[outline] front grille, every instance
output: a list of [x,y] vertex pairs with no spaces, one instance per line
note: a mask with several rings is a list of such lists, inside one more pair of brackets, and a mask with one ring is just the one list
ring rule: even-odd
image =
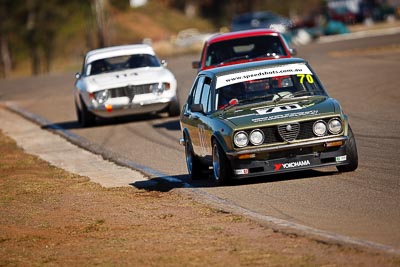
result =
[[[265,137],[263,144],[270,144],[286,142],[291,142],[297,140],[302,140],[314,138],[320,138],[315,136],[313,132],[313,125],[318,120],[312,120],[310,121],[306,121],[298,123],[294,123],[277,125],[268,127],[260,128],[263,132]],[[253,129],[248,129],[250,130],[244,130],[247,132],[248,136]],[[326,118],[328,119],[323,119],[327,124],[331,118]],[[329,133],[328,131],[328,135],[332,135]],[[249,146],[253,146],[250,143]]]
[[264,139],[264,143],[268,143],[266,144],[281,142],[281,140],[278,132],[276,129],[276,127],[266,127],[261,129],[264,133],[265,138]]
[[290,124],[280,125],[278,127],[278,131],[279,135],[284,141],[291,142],[295,140],[298,136],[300,131],[300,124],[298,123],[294,123]]
[[135,95],[146,94],[151,93],[151,87],[156,86],[157,88],[158,84],[144,84],[142,85],[130,85],[122,87],[110,89],[110,92],[111,98],[122,97],[127,97],[131,100],[133,99]]

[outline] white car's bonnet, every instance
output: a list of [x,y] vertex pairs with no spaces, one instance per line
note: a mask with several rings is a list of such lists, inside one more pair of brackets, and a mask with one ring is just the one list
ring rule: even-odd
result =
[[137,54],[146,54],[155,55],[155,53],[151,46],[144,44],[134,44],[136,45],[131,45],[117,46],[104,48],[93,50],[87,53],[85,61],[85,64],[88,64],[92,62],[100,59],[107,58],[122,56]]
[[144,68],[127,70],[118,72],[107,73],[91,76],[85,78],[86,87],[88,92],[92,92],[105,89],[122,87],[129,85],[136,85],[152,83],[161,82],[167,82],[171,83],[171,88],[176,89],[176,80],[173,74],[169,70],[162,67],[146,67]]

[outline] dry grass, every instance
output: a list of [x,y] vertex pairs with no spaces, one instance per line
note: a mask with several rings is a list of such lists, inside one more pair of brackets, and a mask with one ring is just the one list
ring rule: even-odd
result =
[[197,202],[189,197],[181,195],[173,191],[167,192],[141,190],[134,188],[123,188],[105,189],[86,178],[71,174],[54,167],[43,161],[20,150],[12,140],[0,133],[0,266],[210,266],[400,266],[400,259],[389,255],[324,244],[305,238],[285,235],[264,227],[243,217],[228,213]]

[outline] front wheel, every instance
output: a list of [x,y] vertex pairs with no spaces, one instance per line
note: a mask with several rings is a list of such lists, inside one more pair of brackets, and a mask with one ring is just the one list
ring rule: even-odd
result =
[[349,138],[346,144],[346,153],[349,164],[337,166],[338,171],[343,172],[350,172],[356,170],[358,166],[358,154],[357,150],[356,143],[353,133],[349,124],[349,127],[348,132],[349,130],[348,136]]
[[177,100],[175,100],[171,102],[168,108],[168,115],[171,117],[179,116],[180,114],[180,108],[179,101]]
[[212,153],[213,171],[213,175],[216,185],[224,185],[228,183],[231,177],[231,171],[232,173],[228,159],[225,154],[222,148],[216,140],[214,139],[212,143]]
[[90,112],[89,111],[86,106],[84,102],[80,99],[81,108],[80,109],[76,103],[75,102],[76,108],[76,110],[79,124],[83,127],[91,126],[95,124],[96,116]]

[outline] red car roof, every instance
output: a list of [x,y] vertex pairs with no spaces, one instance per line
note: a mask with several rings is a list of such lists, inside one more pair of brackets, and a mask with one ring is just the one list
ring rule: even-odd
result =
[[248,30],[232,32],[223,33],[219,33],[210,37],[207,41],[207,43],[212,44],[210,43],[219,42],[225,40],[240,38],[252,36],[265,35],[274,35],[276,36],[280,34],[277,31],[268,29],[256,29],[252,30]]
[[[192,62],[192,67],[198,69],[198,71],[206,69],[213,68],[217,66],[238,64],[250,61],[247,59],[242,59],[228,62],[221,64],[213,64],[205,67],[207,48],[216,43],[235,39],[239,39],[248,37],[263,36],[273,36],[278,37],[281,41],[286,54],[277,56],[276,58],[288,58],[292,57],[290,49],[283,36],[278,32],[274,30],[265,28],[266,29],[252,29],[248,30],[238,31],[223,33],[218,33],[212,36],[205,41],[201,55],[200,61],[196,61]],[[257,61],[262,60],[271,59],[271,57],[259,57],[250,59],[253,61]]]

